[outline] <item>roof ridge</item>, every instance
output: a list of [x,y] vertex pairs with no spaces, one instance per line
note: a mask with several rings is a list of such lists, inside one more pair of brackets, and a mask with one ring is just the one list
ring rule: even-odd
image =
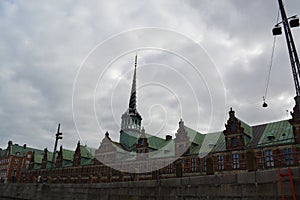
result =
[[265,125],[276,123],[283,122],[283,121],[287,121],[288,123],[289,119],[284,119],[280,120],[274,121],[264,123],[262,124],[257,124],[250,127],[255,127]]

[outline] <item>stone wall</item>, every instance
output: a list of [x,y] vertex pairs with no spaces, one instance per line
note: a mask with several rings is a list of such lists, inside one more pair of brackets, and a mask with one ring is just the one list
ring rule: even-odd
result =
[[[137,200],[141,199],[154,200],[167,200],[182,199],[186,200],[219,199],[270,199],[280,199],[281,195],[278,178],[278,170],[266,170],[268,171],[246,172],[221,174],[208,176],[200,176],[166,179],[154,181],[138,181],[126,182],[104,183],[82,184],[24,184],[19,183],[11,184],[0,184],[0,199],[43,199],[80,200],[84,199],[119,200]],[[293,178],[297,199],[300,199],[300,179],[299,175],[300,171],[299,167],[292,168]],[[288,179],[286,176],[284,184],[285,192],[291,198],[291,193],[289,189]],[[288,170],[282,170],[283,173]]]

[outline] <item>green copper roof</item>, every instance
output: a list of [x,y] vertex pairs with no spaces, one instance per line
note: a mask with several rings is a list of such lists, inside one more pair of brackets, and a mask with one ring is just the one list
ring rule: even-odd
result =
[[280,121],[266,124],[266,126],[262,135],[257,145],[261,146],[262,145],[267,145],[282,144],[287,143],[294,142],[294,137],[292,127],[289,123],[288,120],[282,120],[284,121]]
[[174,140],[169,140],[171,141],[166,141],[163,147],[162,147],[156,151],[150,152],[149,157],[150,158],[158,158],[171,157],[175,156],[175,147]]
[[[44,153],[44,150],[37,149],[25,146],[20,146],[16,144],[12,144],[11,147],[10,151],[11,155],[16,155],[18,154],[23,157],[24,156],[29,152],[34,152],[34,169],[40,169]],[[49,168],[51,167],[52,155],[53,155],[52,152],[48,152],[47,155],[47,160],[48,160],[47,164],[47,168]]]
[[24,156],[29,152],[34,152],[38,154],[39,153],[43,153],[43,150],[33,148],[25,146],[21,146],[17,144],[13,144],[11,145],[10,154],[16,156],[18,154],[23,157]]
[[206,155],[211,152],[212,152],[216,145],[219,140],[219,139],[223,133],[221,132],[213,132],[215,133],[210,133],[206,134],[202,145],[201,144],[201,148],[199,154],[200,157],[204,155]]
[[253,136],[252,131],[252,127],[244,122],[242,120],[238,119],[241,123],[241,125],[244,129],[244,133],[248,135],[248,136],[252,138]]
[[81,157],[88,158],[94,158],[96,149],[95,148],[87,147],[86,145],[82,146],[84,145],[80,145],[80,149]]
[[148,134],[146,134],[147,140],[150,148],[156,149],[160,149],[161,148],[166,144],[166,140],[159,137]]
[[40,169],[41,168],[41,164],[37,163],[34,163],[34,165],[33,169]]
[[190,147],[190,150],[189,154],[194,155],[195,154],[199,154],[201,147],[200,145],[196,145],[192,143]]
[[73,161],[74,154],[75,152],[71,150],[66,149],[62,149],[63,160]]
[[88,158],[90,159],[86,158],[81,158],[81,162],[80,160],[81,165],[90,165],[94,163],[94,159]]
[[[17,144],[12,144],[10,150],[10,154],[16,156],[18,154],[23,157],[29,152],[34,152],[34,167],[35,169],[40,168],[40,166],[42,162],[44,151],[45,150],[42,150],[25,146],[21,146]],[[47,159],[49,164],[46,164],[50,166],[51,166],[52,154],[51,152],[48,152]]]
[[40,152],[37,152],[39,153],[35,152],[34,157],[34,162],[37,163],[41,164],[42,162],[44,151]]
[[205,136],[205,134],[203,134],[192,129],[186,126],[184,126],[184,128],[188,135],[190,139],[190,142],[194,143],[200,146],[201,146],[204,140]]
[[125,146],[129,148],[133,146],[133,145],[137,143],[139,134],[137,131],[128,131],[130,130],[125,131],[121,130],[123,131],[120,131],[120,143]]
[[[294,137],[292,129],[292,127],[289,123],[288,120],[283,120],[281,121],[273,122],[271,123],[254,126],[252,127],[248,126],[247,129],[251,132],[252,136],[251,140],[249,144],[246,143],[246,147],[261,146],[267,146],[279,144],[289,143],[294,142]],[[225,138],[224,134],[220,134],[220,137],[215,145],[216,146],[213,148],[213,152],[226,150]],[[245,124],[244,122],[243,126],[243,128]],[[249,127],[252,129],[250,131]],[[262,131],[263,132],[258,132],[258,131]]]
[[[126,130],[128,131],[121,131],[120,139],[120,143],[123,145],[124,145],[129,148],[138,143],[139,133],[136,131]],[[149,145],[149,148],[155,149],[159,149],[165,145],[166,143],[165,139],[163,139],[159,137],[151,135],[146,133],[147,140]]]
[[213,151],[213,152],[226,150],[225,138],[225,134],[224,136],[223,132],[219,132],[220,134],[218,139],[212,151]]

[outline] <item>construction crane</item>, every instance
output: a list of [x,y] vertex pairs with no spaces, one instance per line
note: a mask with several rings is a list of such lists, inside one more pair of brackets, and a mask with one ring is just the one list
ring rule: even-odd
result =
[[[299,84],[300,72],[300,68],[299,59],[291,30],[291,28],[298,27],[300,26],[299,19],[296,15],[289,17],[288,18],[284,8],[283,0],[278,0],[279,8],[282,20],[282,21],[276,24],[275,26],[272,30],[272,32],[274,36],[281,35],[282,33],[282,29],[280,25],[282,24],[284,29],[286,40],[292,71],[294,82],[296,93],[295,99],[296,103],[296,105],[300,105],[300,88]],[[265,101],[267,90],[266,88],[265,96],[263,98],[263,107],[267,107],[268,106]],[[273,48],[273,52],[274,50],[275,40],[274,39]],[[273,54],[272,52],[271,62],[272,64],[272,60]],[[269,71],[269,76],[270,74],[270,69]],[[271,64],[270,67],[271,69]]]
[[294,81],[296,92],[296,96],[300,96],[300,92],[299,79],[300,68],[299,59],[291,30],[291,28],[300,26],[299,25],[299,19],[297,16],[293,16],[288,18],[285,11],[283,2],[282,0],[278,0],[279,7],[282,19],[282,22],[276,24],[272,31],[274,36],[275,35],[280,35],[282,32],[280,24],[283,24],[286,40],[287,45],[291,64]]
[[[275,25],[275,26],[272,30],[273,35],[278,35],[282,34],[282,32],[280,24],[283,24],[289,56],[292,69],[293,76],[296,93],[295,100],[296,105],[295,106],[293,112],[291,112],[292,117],[293,117],[289,122],[294,126],[295,124],[299,124],[300,120],[300,89],[299,84],[300,68],[299,59],[291,30],[291,28],[295,27],[299,27],[299,19],[297,16],[287,17],[284,7],[283,0],[278,0],[279,8],[281,14],[282,20],[283,21],[279,23]],[[281,174],[280,170],[279,168],[278,174],[280,186],[281,194],[281,199],[284,200],[285,198],[284,190],[283,188],[282,177],[288,176],[289,177],[292,195],[293,200],[296,200],[296,197],[293,183],[292,174],[290,168],[288,168],[288,173],[286,174]],[[297,137],[296,140],[297,142]]]

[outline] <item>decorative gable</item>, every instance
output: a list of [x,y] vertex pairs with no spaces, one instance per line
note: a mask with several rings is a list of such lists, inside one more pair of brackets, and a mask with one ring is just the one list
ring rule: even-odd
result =
[[145,129],[143,128],[142,127],[141,135],[138,140],[138,142],[136,146],[137,159],[146,159],[148,156],[148,150],[149,152],[148,147],[149,147],[148,140],[145,133]]
[[44,151],[41,167],[41,169],[46,169],[48,160],[48,151],[46,147],[44,150]]
[[59,149],[58,155],[56,159],[55,167],[57,168],[62,167],[63,161],[63,153],[62,146],[60,146],[60,151]]
[[77,145],[73,158],[73,166],[79,166],[81,161],[80,145],[80,141],[78,141]]
[[113,144],[113,142],[109,136],[109,133],[107,132],[106,131],[105,136],[101,143],[99,147],[95,152],[95,159],[103,163],[104,162],[111,162],[115,161],[117,149],[116,148]]
[[12,147],[12,141],[9,141],[8,144],[8,146],[5,153],[5,156],[8,157],[10,156]]
[[[30,170],[34,169],[35,157],[35,152],[33,151],[30,158],[28,169]],[[29,152],[27,156],[27,158],[29,154],[30,155],[29,153],[31,152]]]
[[187,131],[185,130],[184,123],[182,120],[180,118],[179,127],[176,134],[175,135],[174,144],[175,142],[175,155],[178,156],[185,155],[183,154],[189,153],[190,147],[189,137]]
[[227,120],[227,124],[225,124],[225,128],[226,128],[223,132],[225,136],[226,145],[226,149],[233,149],[242,148],[245,146],[244,137],[246,137],[244,132],[244,128],[241,126],[241,122],[235,117],[235,112],[230,107],[229,115],[229,119]]

